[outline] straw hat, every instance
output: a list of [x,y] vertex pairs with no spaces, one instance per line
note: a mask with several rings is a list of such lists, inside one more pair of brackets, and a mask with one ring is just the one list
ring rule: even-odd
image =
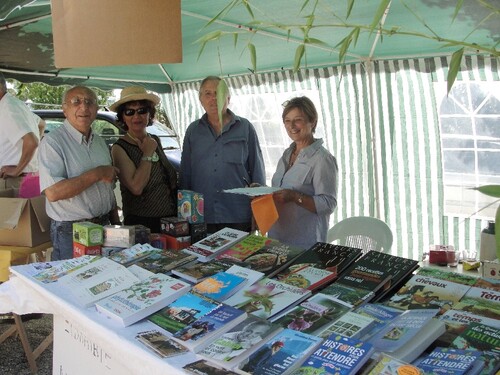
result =
[[121,104],[128,102],[142,100],[149,100],[156,105],[160,103],[160,99],[157,95],[147,92],[143,87],[137,86],[132,86],[122,89],[120,96],[120,99],[109,107],[111,111],[116,111]]

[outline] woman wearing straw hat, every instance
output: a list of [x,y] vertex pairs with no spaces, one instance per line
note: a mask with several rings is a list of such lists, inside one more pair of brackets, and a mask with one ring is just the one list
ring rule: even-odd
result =
[[138,86],[132,86],[123,89],[119,100],[110,106],[110,109],[117,112],[118,120],[128,133],[113,145],[111,151],[114,165],[120,169],[120,186],[122,197],[124,221],[124,225],[135,225],[140,224],[150,228],[152,233],[159,233],[161,228],[161,217],[177,216],[176,192],[177,186],[177,173],[162,150],[159,138],[146,132],[146,127],[152,124],[156,111],[155,107],[160,101],[159,97]]

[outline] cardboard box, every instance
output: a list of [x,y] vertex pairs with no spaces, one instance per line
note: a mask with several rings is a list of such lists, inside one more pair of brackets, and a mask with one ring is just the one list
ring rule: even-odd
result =
[[77,242],[73,242],[73,258],[80,257],[86,255],[101,255],[101,245],[86,246],[81,244]]
[[190,223],[204,222],[204,199],[202,194],[189,190],[178,190],[178,217],[186,220]]
[[117,225],[105,225],[104,228],[104,246],[109,247],[123,247],[127,248],[133,246],[135,243],[135,226]]
[[101,225],[89,222],[78,222],[73,224],[73,242],[75,242],[83,245],[89,247],[103,244],[103,226]]
[[143,225],[135,225],[135,243],[133,244],[145,244],[150,242],[150,239],[151,229]]
[[456,259],[456,254],[453,245],[430,245],[429,252],[429,263],[434,264],[441,265],[445,265],[455,263]]
[[500,279],[500,263],[498,259],[491,261],[482,261],[482,277],[488,278],[499,279]]
[[18,189],[7,189],[0,192],[0,245],[33,247],[41,244],[50,241],[50,218],[47,216],[45,208],[45,196],[40,196],[27,199],[23,198],[17,198]]
[[183,218],[175,217],[165,217],[161,219],[161,229],[162,233],[177,237],[185,236],[189,235],[189,224],[187,220]]
[[151,246],[155,248],[164,250],[168,248],[167,241],[167,235],[162,233],[152,233],[150,237],[150,242]]

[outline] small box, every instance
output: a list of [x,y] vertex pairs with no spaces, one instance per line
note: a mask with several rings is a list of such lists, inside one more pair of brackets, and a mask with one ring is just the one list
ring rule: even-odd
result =
[[455,251],[453,245],[431,245],[429,249],[429,263],[433,264],[442,265],[446,265],[454,262],[449,262],[450,260],[455,259]]
[[150,242],[150,236],[151,232],[150,228],[147,227],[143,225],[135,225],[135,244],[145,244]]
[[201,240],[207,236],[207,226],[205,222],[201,223],[197,223],[189,224],[189,234],[191,238],[191,243],[193,243],[197,242]]
[[164,250],[168,248],[167,241],[167,235],[162,233],[152,233],[150,237],[150,242],[151,246],[155,248]]
[[177,251],[188,247],[191,243],[190,236],[178,237],[171,236],[169,235],[165,235],[167,240],[167,249]]
[[81,244],[85,246],[94,246],[103,244],[103,228],[101,225],[89,222],[78,222],[73,224],[73,241]]
[[482,261],[482,277],[486,278],[499,279],[500,279],[500,263],[498,259],[490,261],[486,261],[488,260]]
[[189,224],[187,220],[183,218],[175,217],[165,217],[161,219],[161,229],[162,233],[177,237],[185,236],[189,235]]
[[190,223],[204,222],[204,199],[202,194],[189,190],[178,190],[178,217],[186,220]]
[[103,245],[109,247],[123,247],[127,248],[133,246],[135,241],[135,226],[115,225],[105,225],[104,228],[104,241]]
[[80,256],[89,255],[101,255],[101,245],[86,246],[82,244],[77,242],[73,242],[73,258],[82,257]]

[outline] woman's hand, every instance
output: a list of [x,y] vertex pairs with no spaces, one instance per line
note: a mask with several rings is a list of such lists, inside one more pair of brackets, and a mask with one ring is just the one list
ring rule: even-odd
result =
[[136,141],[144,156],[148,157],[152,156],[158,146],[156,140],[151,137],[147,137],[146,136],[142,142],[138,139]]

